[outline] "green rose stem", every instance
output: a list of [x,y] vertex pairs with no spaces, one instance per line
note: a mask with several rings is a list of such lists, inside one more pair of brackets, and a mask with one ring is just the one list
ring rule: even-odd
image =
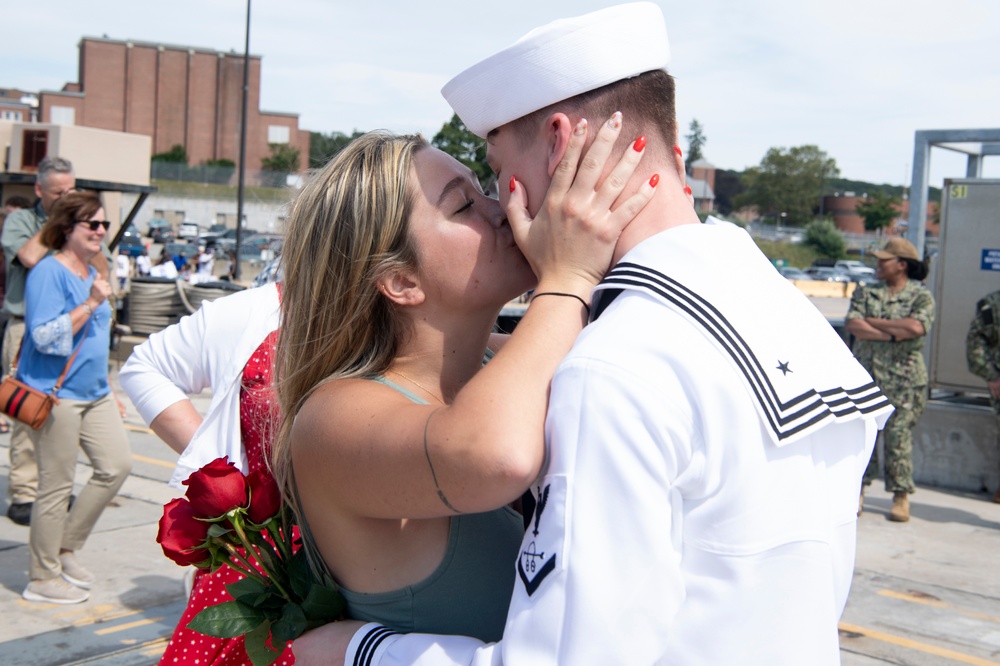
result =
[[[290,543],[286,542],[279,524],[275,518],[271,518],[266,524],[266,529],[271,536],[273,541],[279,548],[283,560],[288,560],[292,556]],[[285,532],[290,534],[291,529],[286,529]]]
[[293,513],[288,505],[283,503],[281,507],[279,515],[283,531],[285,548],[284,549],[287,554],[293,552],[293,526],[297,523],[295,514]]
[[281,575],[284,581],[284,568],[282,559],[279,554],[275,552],[274,548],[259,532],[253,532],[246,536],[254,547],[254,551],[261,566],[272,580],[277,576]]
[[[254,550],[246,534],[240,521],[231,513],[229,520],[246,552],[259,552]],[[269,580],[275,587],[286,601],[292,601],[291,595],[285,590],[276,577],[272,575]],[[267,573],[274,571],[273,562],[271,559],[271,554],[266,552],[270,548],[260,548],[259,555],[264,554],[268,562],[265,566],[264,562],[260,562]],[[261,578],[255,570],[254,575],[255,579],[266,585],[268,581]],[[242,561],[247,562],[242,556],[239,556]]]
[[[253,566],[237,549],[234,545],[221,539],[216,539],[229,554],[230,558],[227,564],[235,570],[259,582],[263,585],[267,585],[268,581],[266,577],[260,575]],[[235,560],[240,562],[245,566],[237,566]]]

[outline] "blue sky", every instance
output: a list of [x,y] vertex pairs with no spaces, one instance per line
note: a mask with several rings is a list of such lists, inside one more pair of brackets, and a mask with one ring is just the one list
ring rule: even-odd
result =
[[[835,158],[845,178],[908,185],[915,129],[1000,128],[1000,3],[995,0],[822,0],[812,3],[795,0],[660,0],[670,34],[682,134],[696,117],[707,133],[706,157],[721,168],[741,169],[758,163],[768,148],[815,144]],[[327,0],[255,0],[252,7],[250,51],[263,57],[262,110],[300,113],[300,127],[321,132],[384,129],[433,135],[452,114],[438,91],[451,76],[544,22],[609,6],[608,0],[509,0],[498,2],[371,0],[362,3]],[[243,50],[246,4],[239,0],[176,0],[160,4],[105,0],[49,0],[40,19],[32,2],[5,7],[5,33],[0,45],[0,86],[32,90],[58,89],[77,78],[77,45],[81,36],[104,36],[239,51]],[[965,158],[937,148],[932,153],[932,183],[965,175]],[[1000,178],[1000,157],[986,158],[984,176]]]

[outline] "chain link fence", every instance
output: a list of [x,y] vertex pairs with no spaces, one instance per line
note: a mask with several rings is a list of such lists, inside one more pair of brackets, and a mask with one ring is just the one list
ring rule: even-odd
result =
[[[164,180],[216,185],[236,186],[238,179],[235,167],[201,165],[191,166],[182,163],[160,162],[151,162],[151,178],[155,180]],[[280,171],[258,170],[247,170],[245,184],[251,187],[285,187],[288,183],[288,173]]]

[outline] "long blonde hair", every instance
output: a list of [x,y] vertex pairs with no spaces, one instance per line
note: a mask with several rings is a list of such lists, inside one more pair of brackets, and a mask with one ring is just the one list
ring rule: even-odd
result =
[[372,132],[355,139],[312,177],[294,201],[287,224],[282,257],[284,276],[281,307],[282,320],[276,355],[277,392],[283,420],[271,453],[271,469],[286,501],[298,510],[294,490],[289,437],[292,423],[308,397],[322,383],[341,378],[370,376],[387,370],[408,330],[404,319],[378,290],[377,280],[391,270],[416,268],[416,254],[407,229],[413,198],[412,180],[414,155],[429,144],[420,136]]

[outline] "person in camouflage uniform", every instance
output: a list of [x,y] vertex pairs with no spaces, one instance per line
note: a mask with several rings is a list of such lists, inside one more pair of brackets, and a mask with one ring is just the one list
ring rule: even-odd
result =
[[[966,356],[969,370],[986,381],[990,394],[991,404],[997,417],[997,443],[1000,448],[1000,289],[986,296],[977,303],[975,316],[971,322],[966,341]],[[1000,503],[1000,487],[993,496],[993,502]]]
[[[933,295],[920,283],[928,273],[926,262],[921,262],[914,246],[903,238],[891,238],[882,250],[873,253],[878,259],[876,276],[884,282],[874,286],[857,288],[853,294],[847,318],[847,330],[856,338],[852,351],[896,409],[883,431],[885,462],[885,488],[895,495],[889,519],[898,522],[909,521],[909,494],[915,491],[912,475],[912,429],[919,420],[926,405],[928,377],[922,353],[923,345],[935,315]],[[878,450],[873,452],[863,483],[868,486],[878,475]]]

